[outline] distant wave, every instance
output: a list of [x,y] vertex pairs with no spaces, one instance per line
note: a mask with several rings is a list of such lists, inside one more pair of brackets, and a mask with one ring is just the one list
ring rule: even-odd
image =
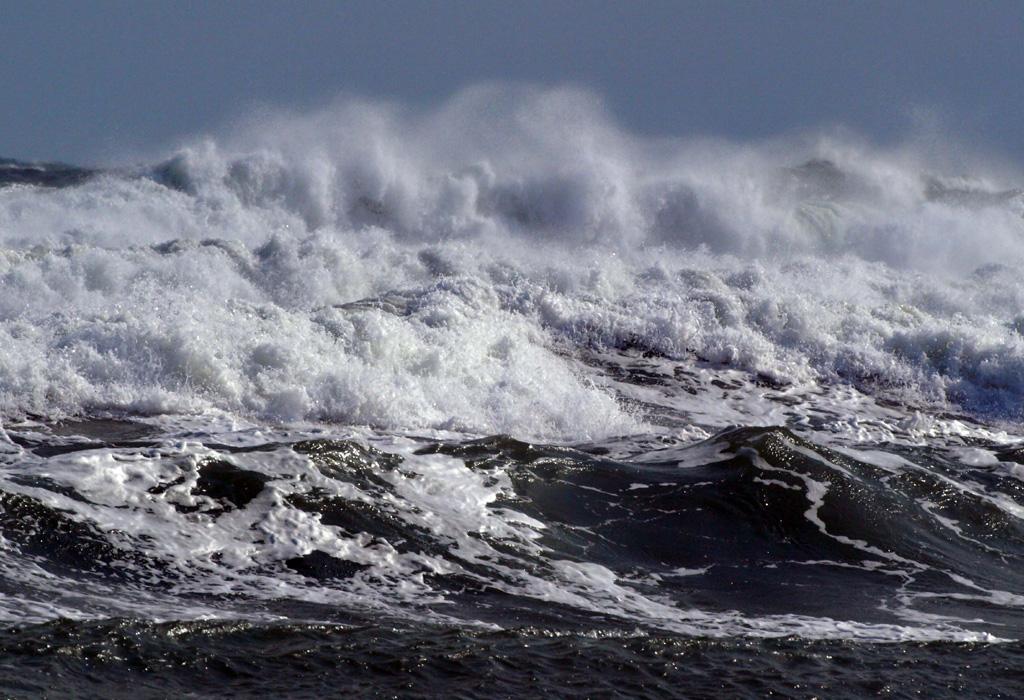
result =
[[58,163],[32,163],[6,158],[0,158],[0,187],[18,185],[49,187],[65,187],[80,184],[96,174],[97,170]]

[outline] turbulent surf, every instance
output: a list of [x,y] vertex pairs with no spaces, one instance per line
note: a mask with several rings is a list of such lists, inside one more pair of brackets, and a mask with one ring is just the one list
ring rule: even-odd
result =
[[202,693],[337,692],[511,694],[538,687],[561,693],[652,695],[1010,692],[1024,637],[1024,192],[1012,165],[904,146],[877,147],[848,134],[820,133],[747,144],[708,139],[643,137],[621,130],[588,93],[479,87],[431,111],[350,99],[308,114],[265,115],[146,163],[102,168],[0,161],[0,664],[41,671],[7,678],[6,694],[104,695],[147,693],[197,692],[187,679],[204,673]]

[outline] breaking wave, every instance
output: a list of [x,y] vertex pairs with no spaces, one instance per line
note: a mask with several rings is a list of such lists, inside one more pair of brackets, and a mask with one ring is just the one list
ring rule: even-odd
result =
[[[1021,421],[1024,396],[1024,176],[984,158],[945,158],[909,145],[881,147],[835,131],[754,143],[642,137],[624,131],[588,93],[485,86],[467,90],[433,111],[350,99],[312,113],[265,115],[146,163],[104,168],[0,161],[0,617],[14,623],[125,617],[159,646],[167,630],[152,620],[232,619],[257,626],[274,620],[301,637],[309,624],[410,624],[429,639],[434,625],[471,634],[529,626],[528,638],[548,634],[983,643],[1023,637]],[[106,623],[82,623],[85,635],[114,630]],[[62,635],[62,623],[36,632]]]
[[1024,197],[1005,173],[949,174],[907,149],[878,149],[848,137],[822,136],[755,144],[637,137],[615,127],[592,96],[574,92],[477,88],[428,113],[351,100],[309,115],[279,115],[241,126],[222,140],[197,141],[155,166],[99,170],[5,162],[0,172],[0,262],[0,405],[8,415],[122,410],[145,413],[224,411],[277,420],[325,420],[390,428],[432,428],[564,439],[630,432],[643,423],[574,360],[579,349],[636,348],[674,359],[697,358],[791,384],[840,383],[905,402],[953,405],[981,416],[1018,417],[1024,390],[1024,287],[1017,270],[1024,255]]

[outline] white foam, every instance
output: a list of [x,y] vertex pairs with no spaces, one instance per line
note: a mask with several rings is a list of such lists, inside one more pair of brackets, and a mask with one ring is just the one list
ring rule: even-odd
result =
[[[686,362],[696,357],[806,389],[828,382],[913,404],[959,406],[979,416],[1019,418],[1024,398],[1024,282],[1016,272],[1024,258],[1022,199],[1010,189],[1013,174],[976,161],[972,178],[935,177],[942,162],[908,148],[879,149],[847,137],[822,135],[755,144],[641,138],[618,129],[586,93],[472,88],[430,113],[350,100],[307,115],[283,115],[239,127],[223,138],[187,145],[152,176],[176,188],[121,172],[58,191],[16,186],[0,192],[0,413],[54,415],[108,410],[169,414],[218,410],[259,420],[323,420],[396,429],[431,429],[579,440],[639,430],[642,424],[601,377],[573,360],[582,348],[637,346]],[[391,294],[383,303],[344,310],[336,306]]]

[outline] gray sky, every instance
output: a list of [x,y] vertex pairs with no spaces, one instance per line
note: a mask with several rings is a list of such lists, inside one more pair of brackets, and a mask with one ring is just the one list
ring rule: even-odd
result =
[[601,93],[618,119],[631,130],[656,134],[712,134],[745,140],[839,122],[880,141],[904,137],[920,114],[960,138],[1024,161],[1024,2],[654,2],[354,2],[197,2],[0,0],[0,156],[90,162],[171,144],[180,137],[215,129],[259,103],[289,107],[320,104],[343,91],[425,104],[441,101],[459,88],[484,79],[582,85]]

